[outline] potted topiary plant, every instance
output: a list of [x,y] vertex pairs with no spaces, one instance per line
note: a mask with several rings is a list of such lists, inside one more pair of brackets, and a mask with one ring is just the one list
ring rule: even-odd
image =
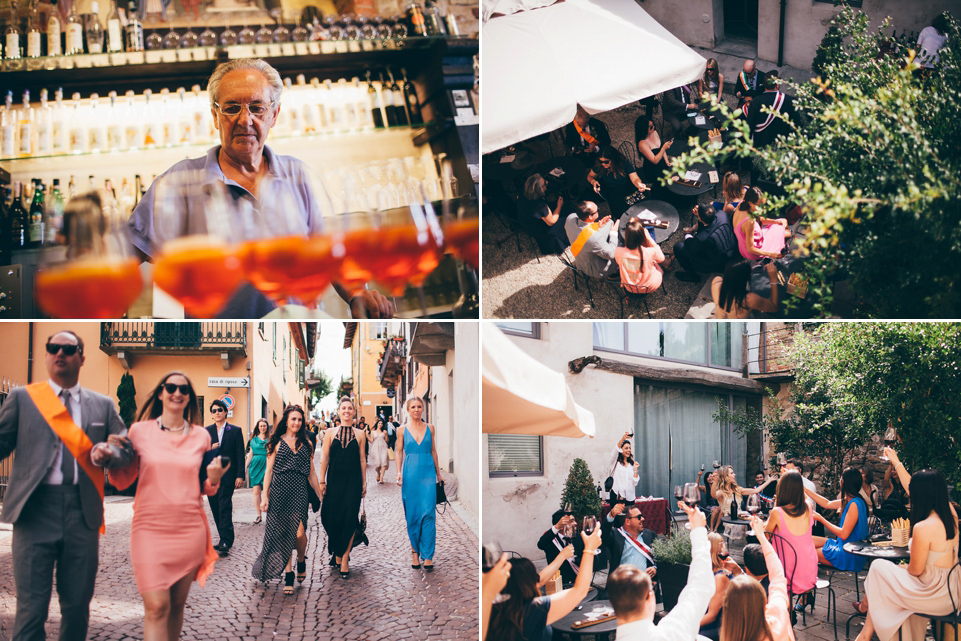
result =
[[571,502],[573,515],[580,521],[584,516],[590,515],[599,516],[601,511],[601,501],[592,475],[585,461],[580,458],[575,458],[570,469],[561,498],[560,508],[563,508],[566,503]]
[[657,566],[657,578],[661,584],[662,600],[665,611],[669,611],[676,605],[679,594],[686,586],[692,557],[690,531],[684,528],[676,528],[668,538],[655,540],[651,547]]

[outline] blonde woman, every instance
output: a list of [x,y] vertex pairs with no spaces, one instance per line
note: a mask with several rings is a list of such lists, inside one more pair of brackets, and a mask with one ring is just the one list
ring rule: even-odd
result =
[[703,616],[700,623],[699,634],[708,638],[717,640],[722,620],[722,607],[725,595],[732,576],[741,574],[741,569],[734,561],[729,558],[727,549],[722,536],[714,531],[707,535],[711,546],[710,551],[715,583],[715,592],[709,603],[707,612]]
[[720,508],[716,516],[712,515],[714,522],[712,529],[717,529],[717,525],[724,516],[732,514],[732,505],[738,505],[742,496],[760,492],[760,488],[741,488],[736,481],[736,474],[730,465],[724,465],[718,471],[717,477],[711,489],[712,497],[716,499]]
[[436,524],[435,509],[437,480],[443,482],[437,460],[433,426],[423,421],[424,403],[420,397],[412,396],[404,403],[409,420],[398,429],[396,456],[397,472],[397,484],[402,486],[402,498],[412,552],[411,568],[418,569],[422,565],[430,572],[434,567],[433,560],[436,536]]
[[369,448],[368,463],[376,469],[376,480],[378,484],[382,484],[389,464],[387,440],[387,433],[382,419],[378,419],[374,425],[369,431],[367,436],[369,443]]

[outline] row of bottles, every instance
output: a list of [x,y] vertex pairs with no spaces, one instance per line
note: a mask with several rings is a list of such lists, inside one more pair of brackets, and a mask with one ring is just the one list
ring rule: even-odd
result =
[[[0,187],[0,265],[10,264],[13,251],[60,244],[63,238],[58,234],[62,228],[65,204],[79,193],[75,177],[70,175],[65,194],[61,189],[59,178],[54,178],[50,186],[44,185],[40,179],[32,179],[29,183],[15,182],[12,186]],[[108,178],[100,188],[96,176],[88,175],[88,183],[83,193],[96,192],[100,200],[106,223],[112,225],[122,224],[146,191],[147,186],[138,174],[131,179],[124,178],[118,183]]]
[[17,0],[11,6],[7,22],[3,44],[3,58],[10,60],[48,56],[73,55],[86,53],[97,54],[107,52],[144,51],[144,37],[143,26],[137,16],[136,3],[131,0],[128,4],[128,11],[122,19],[113,0],[107,0],[110,7],[105,30],[99,16],[99,2],[95,0],[91,3],[91,13],[78,14],[76,1],[71,3],[70,10],[63,22],[55,0],[51,0],[54,7],[45,25],[41,25],[37,4],[33,2],[28,16],[26,38],[22,37]]
[[[416,3],[409,4],[405,15],[388,19],[351,15],[331,16],[289,29],[281,21],[281,9],[269,13],[277,21],[276,28],[270,29],[264,25],[256,33],[246,25],[239,34],[227,27],[219,35],[207,27],[199,36],[191,29],[181,36],[171,28],[165,37],[155,32],[145,38],[143,23],[139,20],[136,1],[128,1],[126,12],[119,12],[114,0],[106,0],[110,9],[104,27],[99,14],[99,1],[93,0],[90,13],[78,14],[75,2],[71,2],[69,11],[64,18],[57,7],[57,0],[51,0],[53,8],[44,26],[36,2],[32,3],[27,17],[25,38],[17,2],[13,0],[9,11],[3,44],[3,58],[10,60],[51,56],[143,51],[147,49],[171,49],[204,46],[319,40],[352,40],[415,36],[455,36],[460,34],[454,14],[443,15],[433,0],[427,0],[424,10]],[[166,13],[147,17],[167,22]]]
[[[39,106],[30,102],[30,91],[24,91],[20,108],[14,108],[12,91],[7,92],[5,104],[0,111],[0,157],[11,158],[125,150],[194,144],[207,144],[220,141],[212,119],[207,92],[194,85],[189,93],[181,86],[173,95],[166,87],[156,96],[149,88],[140,97],[129,91],[121,98],[112,90],[105,99],[95,93],[86,101],[76,92],[65,102],[61,88],[56,90],[54,102],[49,102],[46,88],[41,90]],[[416,90],[403,71],[400,85],[388,69],[388,80],[373,81],[368,71],[366,89],[358,79],[319,82],[315,77],[308,86],[303,75],[298,75],[296,85],[286,78],[278,120],[272,131],[273,136],[295,136],[304,134],[370,130],[387,126],[421,125],[422,121]]]

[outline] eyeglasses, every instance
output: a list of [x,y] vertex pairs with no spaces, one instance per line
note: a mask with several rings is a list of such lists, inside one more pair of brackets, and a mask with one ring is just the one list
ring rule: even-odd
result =
[[212,407],[210,411],[212,412],[210,413],[223,413],[224,409],[218,406],[219,407]]
[[48,354],[55,355],[61,350],[65,356],[74,356],[80,349],[79,345],[48,343],[46,345],[46,350]]
[[599,162],[602,166],[607,166],[611,165],[611,160],[608,160],[600,159]]
[[189,394],[191,390],[190,386],[185,384],[181,385],[174,384],[170,383],[166,383],[163,385],[164,391],[165,389],[168,394],[172,394],[179,390],[181,394],[185,395]]
[[260,118],[266,115],[272,107],[274,103],[258,103],[244,104],[231,102],[221,105],[215,102],[214,105],[222,115],[230,117],[236,117],[240,115],[245,108],[251,116]]

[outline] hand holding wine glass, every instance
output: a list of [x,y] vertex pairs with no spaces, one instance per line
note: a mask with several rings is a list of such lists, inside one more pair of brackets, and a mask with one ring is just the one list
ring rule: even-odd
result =
[[589,535],[585,532],[581,531],[581,536],[584,543],[584,549],[586,553],[596,554],[601,544],[601,537],[600,528],[595,528],[593,532]]
[[761,511],[762,504],[759,492],[748,496],[747,495],[746,504],[746,509],[749,514],[754,515]]
[[892,423],[889,422],[887,429],[882,437],[886,447],[882,450],[882,454],[879,458],[882,460],[893,460],[897,463],[897,458],[896,456],[892,459],[888,453],[889,450],[893,452],[892,446],[897,443],[897,432]]
[[[596,517],[592,515],[584,516],[583,523],[583,532],[588,535],[593,535],[598,529],[598,522]],[[593,554],[599,554],[599,550],[594,549]]]
[[[682,492],[684,501],[690,508],[694,509],[700,501],[700,493],[696,483],[685,483]],[[685,525],[686,530],[691,528],[691,523],[689,520]]]
[[880,460],[888,460],[891,464],[896,466],[900,461],[897,452],[891,447],[884,447],[882,451],[883,453]]
[[689,506],[682,502],[683,503],[679,503],[680,508],[688,515],[688,521],[686,525],[689,529],[701,527],[706,527],[706,516],[699,510]]
[[[507,554],[503,552],[498,542],[491,541],[483,545],[482,552],[482,568],[485,579],[484,587],[485,598],[490,596],[492,603],[501,603],[509,599],[509,595],[499,593],[504,587],[509,576],[510,564],[507,560]],[[487,584],[487,575],[495,573],[491,585]]]
[[560,557],[565,560],[574,556],[575,550],[573,544],[567,544],[559,553]]

